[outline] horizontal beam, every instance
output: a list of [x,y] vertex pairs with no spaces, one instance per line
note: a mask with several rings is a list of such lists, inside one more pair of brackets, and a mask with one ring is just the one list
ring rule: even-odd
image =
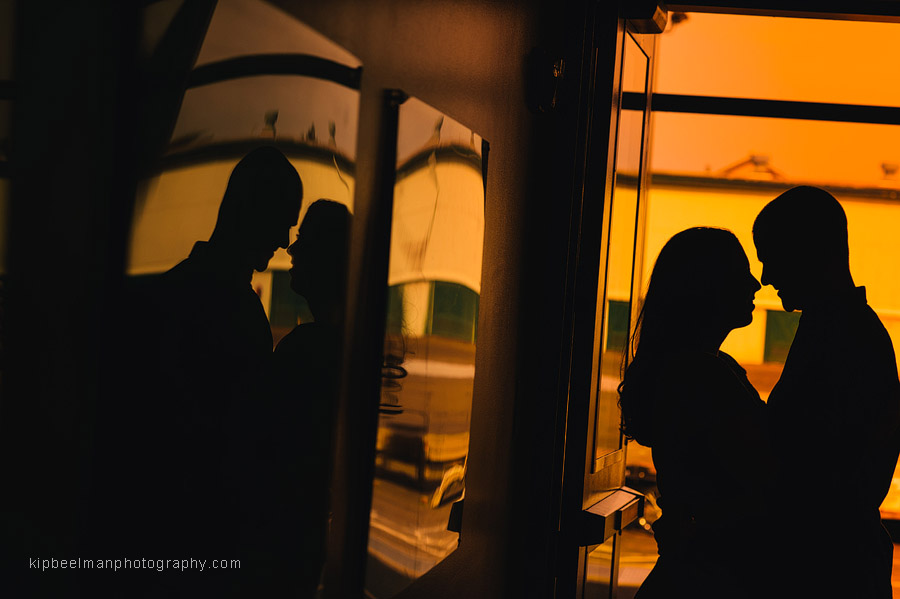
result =
[[[894,107],[774,100],[683,95],[653,93],[651,100],[651,110],[655,112],[667,112],[759,117],[894,125],[900,125],[900,108]],[[629,110],[643,110],[645,95],[634,92],[624,92],[622,100],[622,108]]]
[[723,0],[706,2],[701,1],[665,3],[669,12],[696,12],[767,16],[809,18],[840,20],[886,22],[900,22],[900,7],[897,2],[889,0],[858,0],[854,2],[832,3],[812,3],[807,0],[762,0],[724,1]]
[[190,74],[187,87],[190,88],[243,77],[262,75],[295,75],[312,77],[331,81],[352,89],[360,89],[361,67],[354,68],[320,57],[302,54],[265,54],[239,57],[203,65],[196,68]]
[[310,142],[299,141],[286,141],[258,138],[216,143],[178,151],[168,154],[158,160],[150,174],[158,174],[168,170],[193,166],[224,160],[238,160],[254,149],[262,145],[274,146],[289,158],[300,158],[339,168],[341,172],[355,176],[355,163],[334,148]]

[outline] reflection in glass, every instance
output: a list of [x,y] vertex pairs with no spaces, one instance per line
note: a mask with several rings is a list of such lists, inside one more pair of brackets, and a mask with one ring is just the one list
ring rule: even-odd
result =
[[295,75],[291,76],[264,76],[244,77],[189,89],[185,94],[168,151],[170,153],[187,150],[195,146],[249,139],[269,139],[277,142],[306,145],[311,152],[318,148],[324,153],[334,150],[352,160],[355,156],[357,120],[357,92],[330,81]]
[[[620,550],[618,576],[618,598],[632,598],[655,565],[658,558],[657,544],[648,524],[638,521],[625,528],[619,536]],[[655,503],[651,504],[650,500],[655,501],[655,496],[650,496],[645,502],[646,509],[656,509]]]
[[[313,589],[318,583],[318,570],[325,553],[317,543],[325,537],[332,422],[333,385],[339,365],[340,326],[322,306],[324,282],[345,277],[327,277],[338,269],[316,266],[340,257],[334,232],[317,233],[322,211],[308,210],[318,199],[328,199],[353,211],[359,93],[355,83],[328,79],[328,73],[297,68],[297,73],[270,75],[264,52],[302,53],[347,70],[358,69],[360,62],[286,13],[261,0],[238,0],[218,3],[198,54],[209,61],[253,55],[260,72],[224,72],[217,82],[191,87],[180,97],[178,112],[171,115],[172,131],[140,185],[134,208],[127,273],[134,290],[155,289],[157,278],[189,255],[195,242],[210,239],[231,172],[240,159],[258,146],[273,146],[285,155],[302,180],[303,196],[298,222],[282,240],[295,240],[300,223],[307,223],[302,243],[293,249],[302,257],[303,289],[290,276],[291,255],[279,248],[263,272],[254,272],[251,284],[269,320],[275,349],[273,369],[259,369],[246,396],[254,406],[236,429],[242,432],[223,434],[229,449],[247,440],[243,427],[267,430],[267,459],[254,461],[252,470],[265,482],[234,485],[251,494],[266,484],[276,485],[270,512],[259,517],[279,520],[277,535],[266,529],[266,551],[276,551],[275,536],[303,527],[303,542],[285,541],[278,558],[287,562],[268,565],[275,574],[290,572],[296,583],[302,576]],[[264,332],[265,324],[251,294],[239,307],[250,306]],[[187,337],[193,342],[209,336],[209,327],[196,326]],[[223,318],[217,331],[230,340],[229,327],[240,320]],[[241,452],[240,460],[253,461],[255,448]],[[157,32],[152,38],[163,44],[168,37]],[[270,341],[255,334],[264,348]],[[303,559],[296,557],[302,545]],[[193,328],[196,318],[185,325]]]
[[[283,152],[300,174],[304,190],[301,223],[310,204],[323,197],[353,208],[359,92],[335,82],[308,75],[242,76],[186,90],[170,140],[153,176],[142,182],[136,203],[127,271],[134,278],[165,272],[189,254],[195,241],[209,238],[231,170],[242,156],[258,145],[273,145]],[[347,67],[359,67],[359,61],[296,19],[260,0],[242,0],[217,5],[196,64],[265,52],[302,52],[330,60],[342,59]],[[305,301],[289,289],[290,258],[285,249],[278,249],[265,272],[254,272],[252,283],[270,319],[275,343],[295,325],[312,320]],[[300,223],[289,234],[294,239]],[[260,41],[255,47],[249,40]]]
[[[620,382],[625,352],[628,345],[632,307],[632,290],[640,185],[642,144],[644,129],[644,115],[643,111],[621,110],[618,123],[615,170],[615,185],[610,203],[610,214],[606,279],[598,314],[602,327],[600,343],[599,387],[596,406],[595,453],[597,458],[620,448],[620,414],[617,404],[617,387]],[[645,93],[649,60],[630,35],[626,33],[622,74],[622,91]]]
[[612,576],[613,572],[615,547],[618,535],[614,535],[602,544],[588,548],[586,566],[585,586],[583,595],[585,599],[607,599],[610,595],[612,587]]
[[371,511],[366,589],[370,597],[389,597],[432,568],[458,546],[459,533],[447,530],[451,508],[464,494],[475,362],[484,229],[484,193],[482,137],[413,97],[400,106],[389,269],[388,306],[381,406],[376,449],[376,470]]
[[218,3],[211,19],[209,29],[196,61],[196,67],[216,62],[250,55],[271,54],[303,54],[322,58],[346,65],[358,66],[358,60],[349,52],[306,24],[289,16],[270,2],[258,0],[229,0]]

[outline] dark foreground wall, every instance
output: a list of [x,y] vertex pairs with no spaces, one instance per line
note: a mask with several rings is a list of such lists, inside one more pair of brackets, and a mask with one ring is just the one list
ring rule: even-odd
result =
[[[572,195],[574,123],[579,97],[582,8],[532,1],[333,0],[329,2],[282,1],[277,4],[359,57],[363,64],[357,173],[356,234],[367,231],[378,199],[382,91],[400,88],[461,122],[491,142],[485,206],[485,246],[475,387],[461,548],[407,591],[409,597],[456,597],[549,596],[553,581],[552,543],[558,512],[560,441],[558,389],[563,344],[562,321]],[[15,118],[11,161],[13,203],[3,341],[2,454],[4,546],[11,552],[4,564],[34,596],[79,596],[71,578],[36,574],[28,569],[27,557],[78,556],[91,491],[91,451],[102,369],[114,331],[139,153],[132,130],[138,103],[133,81],[140,13],[126,3],[54,3],[18,2]],[[548,64],[534,56],[567,57],[566,78],[560,83],[558,108],[548,108],[554,85]],[[361,282],[350,281],[351,317],[365,325]],[[353,247],[351,273],[365,264],[365,245]]]
[[[557,388],[562,340],[560,332],[571,204],[573,135],[572,124],[577,108],[582,17],[580,7],[527,2],[374,1],[362,3],[351,1],[318,4],[280,1],[279,5],[359,57],[363,64],[357,180],[357,216],[361,222],[377,198],[377,177],[370,167],[377,162],[381,90],[394,87],[423,100],[482,135],[490,144],[485,211],[485,247],[475,385],[461,547],[405,593],[404,597],[455,597],[548,596],[552,594],[552,534],[557,487]],[[567,57],[567,80],[559,84],[558,108],[536,109],[534,89],[553,85],[549,65],[534,58],[540,56]],[[356,266],[362,260],[357,247]]]

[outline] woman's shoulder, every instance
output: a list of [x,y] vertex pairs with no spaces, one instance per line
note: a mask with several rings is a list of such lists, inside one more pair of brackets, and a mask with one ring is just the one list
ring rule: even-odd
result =
[[686,379],[715,380],[719,377],[726,375],[732,371],[727,360],[713,353],[691,349],[681,351],[668,354],[663,362],[663,374],[681,380]]
[[709,400],[719,404],[724,397],[744,397],[759,399],[746,377],[744,369],[730,356],[722,352],[714,353],[690,350],[673,355],[667,360],[661,374],[671,391],[678,395],[690,395],[695,406],[703,407]]

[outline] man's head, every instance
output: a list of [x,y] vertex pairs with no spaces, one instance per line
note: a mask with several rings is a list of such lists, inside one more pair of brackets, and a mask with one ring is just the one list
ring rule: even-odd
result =
[[224,247],[240,264],[258,271],[265,270],[275,251],[289,245],[289,230],[297,223],[303,192],[301,180],[296,170],[282,153],[274,147],[260,147],[247,154],[233,169],[219,211],[216,226],[211,240]]
[[789,189],[766,205],[754,222],[753,235],[758,257],[763,266],[761,281],[763,285],[772,285],[777,291],[785,310],[803,309],[845,280],[849,280],[849,253],[846,215],[839,202],[829,192],[808,185]]

